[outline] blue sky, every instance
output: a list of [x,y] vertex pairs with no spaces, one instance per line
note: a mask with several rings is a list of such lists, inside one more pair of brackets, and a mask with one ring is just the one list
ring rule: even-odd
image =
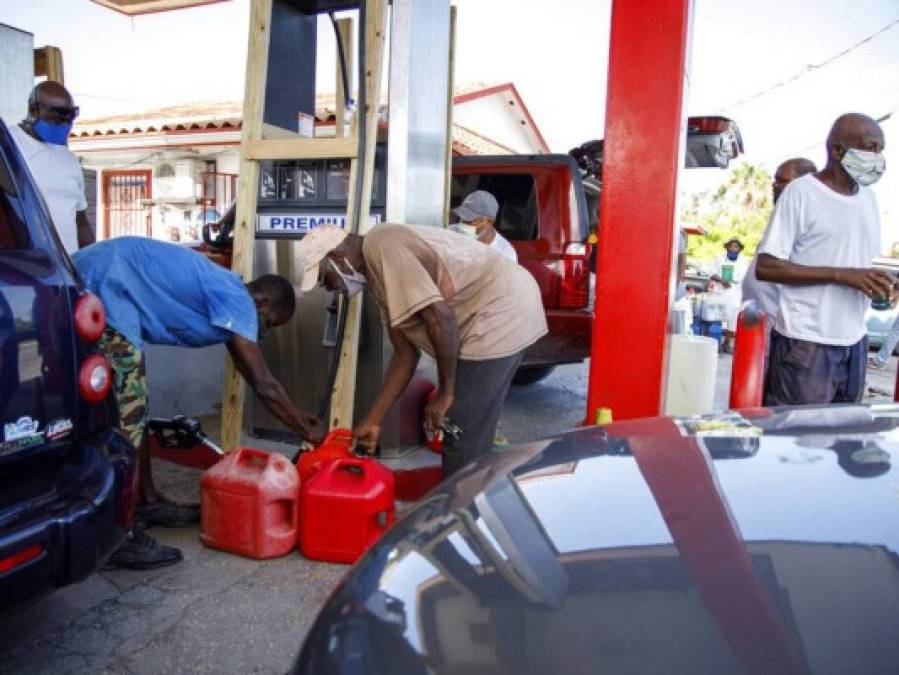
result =
[[[773,168],[783,158],[802,153],[820,164],[824,160],[823,140],[834,118],[842,112],[859,111],[878,117],[899,110],[899,24],[824,66],[808,68],[825,62],[899,19],[899,0],[818,0],[807,2],[771,0],[695,0],[691,78],[687,106],[689,114],[726,114],[737,121],[743,132],[748,159]],[[248,0],[236,0],[183,11],[128,18],[83,0],[0,0],[0,21],[34,33],[37,45],[52,44],[63,48],[67,81],[87,117],[184,102],[241,99],[243,86]],[[563,152],[582,141],[602,136],[610,6],[609,0],[455,0],[458,10],[456,82],[515,82],[553,151]],[[899,114],[883,124],[887,139],[888,171],[877,188],[887,219],[899,219]],[[723,178],[720,171],[694,171],[682,181],[687,189],[703,188]],[[320,62],[320,91],[332,90],[333,66]],[[330,32],[322,31],[321,50],[331,54]],[[766,92],[748,101],[732,105],[760,92]]]

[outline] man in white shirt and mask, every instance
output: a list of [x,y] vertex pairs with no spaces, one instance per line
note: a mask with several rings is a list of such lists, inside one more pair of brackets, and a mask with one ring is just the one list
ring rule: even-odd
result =
[[871,299],[891,297],[895,280],[888,273],[870,268],[881,244],[879,211],[874,194],[869,188],[885,171],[883,131],[874,119],[858,113],[843,114],[835,122],[827,138],[827,164],[823,170],[791,181],[778,201],[767,234],[759,250],[756,271],[758,280],[780,284],[777,311],[772,334],[764,400],[766,405],[816,404],[860,401],[864,391],[867,349],[865,314]]
[[517,254],[512,244],[498,232],[494,226],[499,207],[497,200],[487,191],[479,190],[469,194],[461,204],[452,211],[459,217],[459,222],[454,226],[457,231],[480,241],[510,260],[517,263]]
[[67,147],[68,137],[79,111],[68,91],[58,82],[46,81],[36,85],[29,96],[27,117],[18,125],[11,125],[10,130],[43,196],[60,239],[67,252],[72,253],[94,242],[95,234],[86,214],[87,206],[82,168],[77,158]]

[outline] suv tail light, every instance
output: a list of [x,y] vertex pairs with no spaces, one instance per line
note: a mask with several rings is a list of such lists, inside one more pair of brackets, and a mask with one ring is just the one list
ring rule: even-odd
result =
[[105,399],[111,387],[111,370],[107,358],[94,354],[85,359],[79,372],[78,381],[79,393],[84,400],[90,403],[97,403]]
[[75,330],[79,337],[89,343],[97,342],[102,335],[106,325],[105,309],[101,300],[90,292],[83,292],[75,304],[74,315]]
[[689,117],[687,123],[688,133],[699,134],[716,134],[723,133],[729,130],[733,123],[730,119],[719,116],[700,116],[698,117]]
[[44,546],[40,545],[35,545],[0,560],[0,575],[4,574],[9,571],[25,564],[39,557],[45,551]]
[[561,274],[559,298],[559,307],[565,309],[574,309],[586,307],[589,302],[590,276],[589,263],[590,252],[588,244],[576,243],[567,243],[564,248],[564,254],[561,260]]

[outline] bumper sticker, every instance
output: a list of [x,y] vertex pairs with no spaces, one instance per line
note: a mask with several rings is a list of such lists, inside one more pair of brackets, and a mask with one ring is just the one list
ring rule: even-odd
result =
[[9,442],[28,437],[37,433],[39,426],[39,422],[28,416],[22,416],[17,421],[4,424],[4,441]]
[[67,436],[73,429],[73,424],[70,418],[62,418],[49,423],[45,431],[46,438],[49,440],[56,440]]

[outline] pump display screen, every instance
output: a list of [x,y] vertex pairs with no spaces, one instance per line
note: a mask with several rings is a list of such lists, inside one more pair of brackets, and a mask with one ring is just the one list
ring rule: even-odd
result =
[[316,199],[316,167],[314,161],[277,161],[269,163],[264,163],[261,168],[260,191],[259,197],[263,200],[271,199],[282,200],[298,200],[303,201]]

